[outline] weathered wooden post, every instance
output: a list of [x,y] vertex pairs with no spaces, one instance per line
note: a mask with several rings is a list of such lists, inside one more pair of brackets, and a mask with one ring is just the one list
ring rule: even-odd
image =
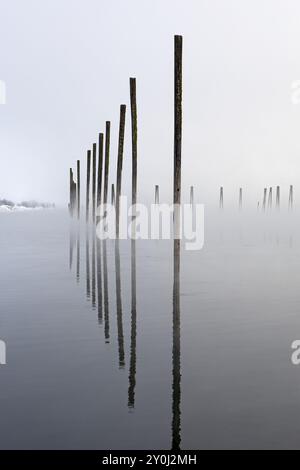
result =
[[267,188],[264,188],[263,203],[263,210],[264,212],[266,208],[267,192]]
[[86,193],[86,221],[88,224],[89,220],[89,211],[90,193],[90,176],[91,158],[91,152],[89,149],[87,152],[87,174]]
[[159,204],[159,185],[155,185],[155,204]]
[[117,170],[116,193],[116,237],[119,238],[120,201],[121,190],[122,176],[123,157],[124,137],[125,129],[125,125],[126,105],[122,104],[120,107],[120,118],[119,129],[118,152]]
[[289,196],[289,209],[292,210],[293,208],[293,185],[290,185]]
[[272,187],[269,188],[268,204],[268,208],[271,209],[272,209]]
[[111,189],[111,205],[114,206],[115,206],[115,187],[113,183],[112,182]]
[[99,133],[98,150],[98,164],[97,185],[97,208],[99,207],[101,203],[102,186],[102,182],[103,162],[103,137],[104,139],[103,133]]
[[179,233],[181,193],[181,158],[182,136],[182,41],[182,36],[175,35],[174,40],[174,134],[174,187],[173,193],[174,215],[174,278],[173,301],[173,347],[172,351],[173,365],[172,371],[173,378],[172,391],[173,389],[172,404],[172,449],[179,449],[180,445],[180,376],[180,303],[179,291],[180,273],[180,240]]
[[70,168],[69,173],[69,206],[69,210],[70,216],[73,216],[72,203],[73,194],[72,196],[73,187],[73,173],[72,168]]
[[192,185],[190,188],[190,205],[193,206],[194,204],[194,188]]
[[174,40],[174,184],[173,193],[174,215],[174,238],[178,240],[179,236],[180,211],[181,195],[181,164],[182,130],[182,50],[183,38],[179,35],[175,35]]
[[71,167],[70,170],[70,201],[69,206],[70,214],[73,218],[74,214],[74,210],[76,209],[76,183],[74,182],[73,175],[73,171]]
[[106,121],[106,125],[105,146],[105,159],[104,180],[104,189],[103,202],[105,206],[107,204],[108,188],[109,165],[110,144],[110,125],[111,125],[110,121]]
[[220,187],[220,193],[219,204],[219,208],[222,209],[223,209],[223,187]]
[[97,154],[96,156],[97,151],[97,147],[96,143],[93,143],[93,158],[92,163],[93,167],[92,178],[92,204],[93,218],[92,216],[93,222],[95,222],[96,210],[96,174],[97,158]]
[[79,220],[80,218],[80,160],[77,160],[77,216]]
[[136,91],[136,78],[130,78],[130,92],[131,114],[131,123],[132,145],[132,205],[135,205],[137,201],[137,114]]
[[278,185],[276,188],[276,207],[279,211],[280,205],[280,188]]
[[242,208],[242,188],[240,188],[239,191],[239,210],[243,209]]

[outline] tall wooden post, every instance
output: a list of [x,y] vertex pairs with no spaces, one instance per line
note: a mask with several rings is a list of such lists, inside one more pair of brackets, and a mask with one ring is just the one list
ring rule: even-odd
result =
[[93,222],[95,222],[96,210],[96,174],[97,158],[97,154],[96,156],[97,150],[97,144],[95,143],[93,143],[93,158],[92,163],[93,167],[92,178],[92,200]]
[[91,160],[91,152],[89,149],[87,152],[87,174],[86,193],[86,221],[88,224],[89,220],[89,215],[90,209],[89,211],[90,197],[90,178]]
[[220,209],[223,209],[223,187],[220,187],[220,194],[219,205]]
[[110,144],[110,125],[111,125],[110,121],[107,121],[106,124],[105,146],[105,159],[104,180],[104,189],[103,202],[105,206],[107,204],[108,188],[109,165]]
[[159,186],[157,185],[155,185],[155,204],[159,204]]
[[103,162],[103,142],[104,138],[103,133],[99,133],[98,150],[98,164],[97,185],[97,207],[99,207],[101,203],[102,185]]
[[136,78],[130,78],[130,92],[131,114],[131,122],[132,144],[132,205],[135,205],[137,201],[137,115],[136,92]]
[[281,187],[277,186],[276,191],[276,208],[279,209],[280,207],[280,188]]
[[190,205],[193,206],[194,204],[194,188],[192,185],[190,188]]
[[292,210],[293,208],[293,185],[290,185],[289,196],[289,209]]
[[242,188],[240,188],[239,191],[239,210],[243,209],[242,208]]
[[180,275],[179,276],[180,258],[180,245],[179,232],[181,193],[181,157],[182,135],[182,41],[182,36],[175,35],[174,40],[174,183],[173,194],[174,214],[174,280],[173,303],[173,350],[172,354],[173,360],[173,382],[172,387],[173,391],[172,410],[172,449],[178,449],[180,445],[180,309],[178,296]]
[[267,193],[267,188],[264,188],[263,203],[263,209],[265,212],[266,207]]
[[179,222],[180,214],[178,209],[181,202],[181,158],[182,136],[182,41],[183,43],[182,36],[176,35],[174,38],[174,177],[173,200],[173,204],[177,206],[177,208],[174,207],[174,238],[179,238]]
[[79,220],[80,218],[80,160],[77,160],[77,216]]
[[269,188],[268,204],[268,208],[271,209],[272,209],[272,187]]
[[115,206],[115,188],[113,183],[112,182],[111,189],[111,205],[114,206]]
[[70,168],[69,173],[69,207],[69,212],[71,216],[73,216],[72,201],[73,197],[72,193],[73,189],[73,173],[72,168]]
[[122,175],[123,157],[124,137],[125,129],[125,125],[126,105],[122,104],[120,107],[120,118],[119,129],[118,152],[117,170],[116,193],[116,237],[119,238],[119,229],[120,207],[120,199],[121,191]]

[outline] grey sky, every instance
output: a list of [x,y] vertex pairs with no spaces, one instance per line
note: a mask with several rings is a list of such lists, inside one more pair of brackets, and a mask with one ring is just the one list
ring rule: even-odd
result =
[[[112,120],[111,183],[115,180],[119,107],[121,103],[129,104],[129,76],[137,76],[139,143],[138,190],[140,199],[154,199],[154,184],[160,184],[161,200],[171,199],[173,148],[173,34],[184,35],[184,68],[183,171],[184,197],[188,199],[188,186],[194,183],[196,199],[202,202],[217,199],[218,186],[224,185],[225,198],[237,198],[238,186],[244,185],[252,202],[261,195],[263,186],[281,184],[286,192],[289,184],[299,185],[300,155],[300,105],[291,104],[291,83],[300,78],[300,3],[296,0],[159,0],[58,0],[45,1],[31,0],[0,0],[0,42],[0,79],[6,81],[7,105],[0,105],[0,144],[1,167],[0,176],[0,196],[15,199],[35,198],[65,204],[68,196],[68,168],[79,158],[85,161],[87,148],[97,139],[97,133],[104,130],[105,120]],[[124,164],[124,192],[130,187],[130,111],[128,106],[127,113]]]

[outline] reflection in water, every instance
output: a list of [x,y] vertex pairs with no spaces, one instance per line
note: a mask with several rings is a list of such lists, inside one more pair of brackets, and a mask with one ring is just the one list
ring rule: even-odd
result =
[[172,450],[179,450],[181,441],[181,409],[180,411],[181,393],[180,346],[180,240],[174,240],[173,267],[174,270],[173,275],[173,336],[172,363],[172,376],[173,380],[172,387]]
[[109,343],[110,334],[109,321],[109,307],[108,286],[108,282],[107,261],[107,249],[106,240],[104,240],[103,243],[103,265],[104,281],[103,285],[104,289],[104,327],[105,343]]
[[78,226],[77,233],[77,254],[76,271],[76,278],[78,284],[80,280],[80,226]]
[[115,239],[115,262],[116,284],[116,299],[117,321],[118,340],[119,362],[119,367],[124,369],[125,363],[124,340],[123,328],[122,308],[121,285],[120,262],[119,239]]
[[[105,343],[110,343],[109,299],[108,290],[108,275],[107,240],[101,242],[93,232],[92,237],[92,250],[90,254],[90,236],[88,228],[86,234],[86,299],[92,299],[93,308],[97,307],[99,325],[104,324]],[[172,398],[171,445],[173,450],[179,450],[181,443],[181,355],[180,332],[180,240],[175,240],[173,248],[173,292],[172,339]],[[130,355],[128,379],[128,391],[127,404],[129,409],[134,409],[135,402],[137,364],[137,293],[136,254],[136,241],[131,239],[131,320],[130,343]],[[125,367],[125,358],[122,303],[120,251],[119,240],[115,240],[115,277],[117,328],[118,352],[120,370]],[[77,252],[76,279],[80,281],[80,232],[78,228],[77,237]],[[74,242],[74,234],[70,232],[70,265],[72,265]]]
[[89,258],[90,256],[89,251],[90,253],[89,244],[89,232],[87,228],[86,233],[86,296],[89,301],[90,299],[90,260]]
[[98,295],[97,299],[98,303],[98,319],[99,325],[102,325],[103,321],[103,312],[102,291],[102,283],[101,262],[101,244],[99,239],[97,238],[96,244],[97,260],[97,291]]
[[96,258],[96,239],[95,241],[96,236],[95,231],[93,231],[92,238],[92,306],[94,310],[96,307]]
[[130,357],[129,376],[128,399],[128,408],[134,408],[135,402],[136,371],[136,342],[137,328],[136,319],[137,315],[136,308],[136,241],[131,239],[131,334]]
[[69,268],[71,271],[73,263],[73,259],[74,243],[75,243],[74,238],[74,234],[73,227],[70,227],[70,234],[69,251]]

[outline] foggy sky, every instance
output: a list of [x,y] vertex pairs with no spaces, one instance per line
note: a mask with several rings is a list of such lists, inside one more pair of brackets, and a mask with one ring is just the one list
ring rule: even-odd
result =
[[129,190],[131,164],[129,86],[129,76],[137,77],[138,129],[138,200],[154,200],[154,184],[159,184],[161,200],[172,200],[173,126],[173,34],[183,34],[183,153],[182,157],[183,199],[188,200],[189,186],[195,185],[195,199],[200,202],[217,201],[219,185],[223,185],[225,201],[237,198],[239,186],[245,187],[245,200],[253,205],[261,197],[264,186],[281,185],[284,198],[290,184],[294,184],[296,192],[300,182],[300,104],[296,105],[291,102],[291,84],[300,78],[300,3],[295,0],[108,0],[53,0],[49,1],[27,0],[0,0],[0,79],[6,82],[7,103],[0,106],[0,196],[17,200],[33,198],[65,205],[68,198],[68,170],[79,159],[85,162],[87,149],[97,140],[98,132],[104,131],[106,119],[112,121],[110,184],[115,181],[119,108],[121,103],[127,104],[126,137],[124,156],[124,192]]

